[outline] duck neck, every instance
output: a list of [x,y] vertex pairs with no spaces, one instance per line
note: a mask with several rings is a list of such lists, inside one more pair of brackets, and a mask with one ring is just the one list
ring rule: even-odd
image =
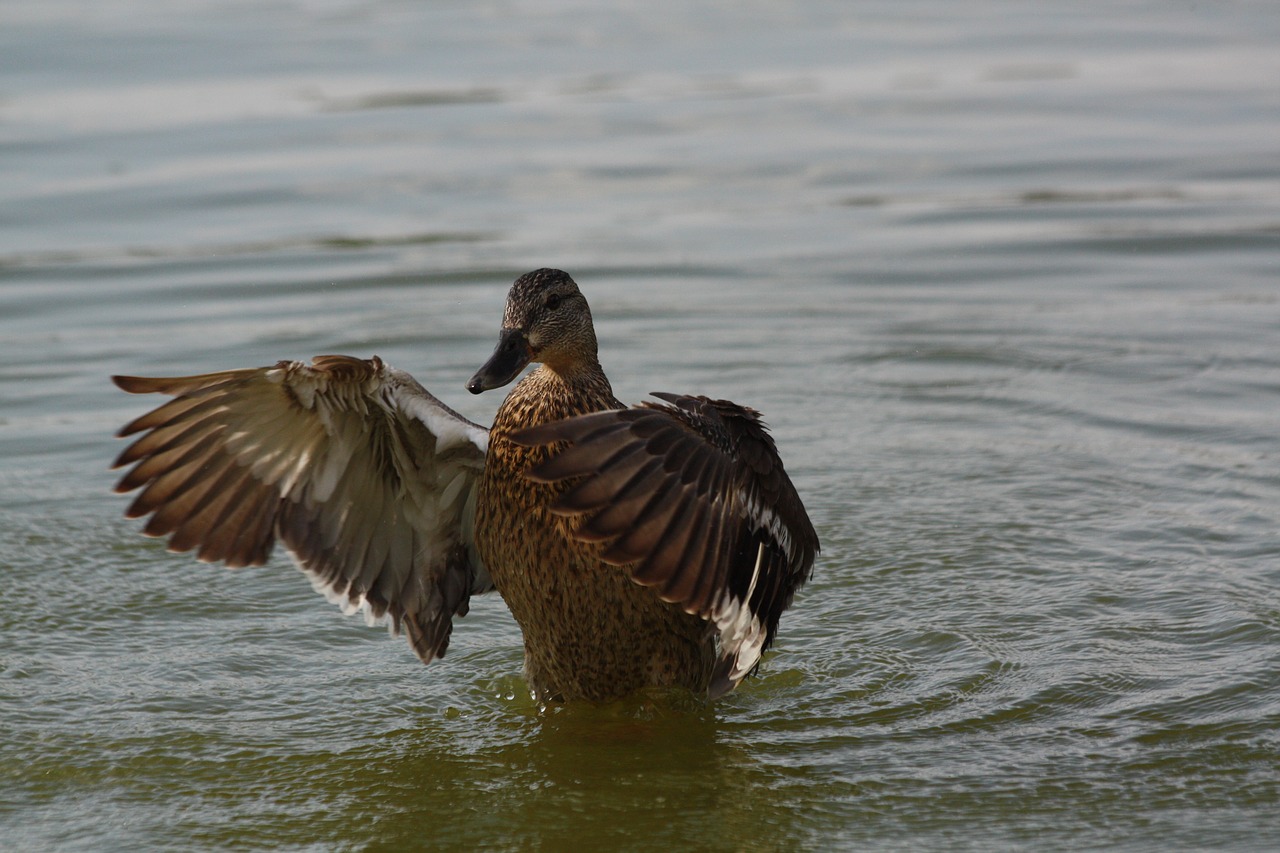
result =
[[508,395],[495,417],[493,431],[502,433],[574,416],[623,406],[613,395],[610,384],[595,358],[576,362],[571,369],[557,369],[545,363],[541,364],[524,378]]
[[595,411],[615,405],[611,386],[597,358],[593,355],[588,358],[580,358],[564,363],[542,363],[526,380],[534,386],[529,389],[536,392],[549,406],[586,411]]

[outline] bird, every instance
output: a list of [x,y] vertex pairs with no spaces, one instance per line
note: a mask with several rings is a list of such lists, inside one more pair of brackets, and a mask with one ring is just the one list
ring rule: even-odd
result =
[[424,665],[446,654],[454,618],[466,615],[471,597],[497,590],[523,632],[525,681],[538,703],[609,703],[649,688],[682,688],[712,700],[730,692],[755,669],[776,636],[781,615],[811,575],[819,538],[758,411],[707,396],[653,392],[654,398],[629,407],[615,397],[601,364],[591,311],[576,282],[564,271],[544,268],[519,276],[509,288],[496,349],[465,386],[473,395],[505,386],[536,364],[506,396],[487,429],[442,403],[413,377],[375,357],[326,355],[262,367],[167,378],[112,376],[126,393],[161,393],[173,398],[124,425],[118,437],[139,436],[119,454],[112,469],[130,466],[114,489],[121,494],[138,491],[124,515],[146,519],[143,534],[168,538],[168,549],[234,568],[267,563],[279,540],[318,591],[345,610],[403,634]]

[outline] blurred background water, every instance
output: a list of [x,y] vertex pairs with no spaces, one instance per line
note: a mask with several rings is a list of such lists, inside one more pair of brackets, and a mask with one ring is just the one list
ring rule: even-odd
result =
[[[0,847],[16,850],[253,848],[316,849],[1274,849],[1280,840],[1280,15],[1271,3],[521,2],[43,0],[0,5]],[[825,545],[811,584],[803,590],[759,676],[713,707],[643,702],[541,713],[524,697],[519,634],[498,597],[477,601],[445,658],[424,670],[404,645],[328,606],[288,564],[228,573],[140,537],[110,489],[115,429],[150,403],[110,388],[108,373],[184,374],[333,352],[383,356],[473,419],[488,423],[501,394],[470,398],[461,386],[492,349],[509,281],[544,264],[570,270],[594,306],[604,363],[622,400],[660,389],[725,396],[763,410]]]

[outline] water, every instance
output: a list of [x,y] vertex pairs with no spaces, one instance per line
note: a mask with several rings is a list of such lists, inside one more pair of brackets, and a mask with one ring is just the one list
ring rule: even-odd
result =
[[[594,4],[573,2],[173,4],[137,2],[9,4],[0,10],[0,401],[0,834],[7,849],[619,849],[1268,849],[1280,844],[1280,104],[1280,17],[1269,4]],[[541,264],[570,269],[593,304],[606,368],[623,400],[664,389],[726,396],[764,410],[825,547],[760,676],[711,708],[672,698],[541,713],[523,696],[519,634],[498,598],[477,600],[444,660],[422,669],[405,646],[327,606],[287,563],[234,573],[197,564],[139,536],[111,490],[114,429],[148,405],[108,386],[108,373],[186,374],[329,352],[384,356],[472,418],[487,423],[501,395],[470,398],[461,386],[492,349],[508,282]]]

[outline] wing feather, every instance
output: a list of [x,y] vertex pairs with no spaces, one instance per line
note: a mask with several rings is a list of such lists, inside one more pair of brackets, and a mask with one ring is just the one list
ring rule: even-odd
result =
[[685,395],[654,394],[667,405],[647,403],[628,409],[601,412],[539,426],[512,436],[525,446],[556,445],[561,449],[527,474],[538,483],[576,479],[552,509],[558,514],[584,516],[575,533],[581,539],[606,543],[602,560],[627,567],[634,580],[718,627],[721,651],[709,692],[714,696],[731,689],[754,668],[775,637],[780,616],[809,575],[820,542],[758,412],[726,401]]
[[619,565],[639,561],[656,550],[672,523],[678,506],[673,499],[679,485],[669,477],[663,477],[630,525],[625,529],[605,552],[602,558],[607,562]]
[[126,424],[120,437],[140,435],[120,454],[113,467],[131,466],[115,488],[122,493],[141,489],[126,512],[129,517],[149,516],[143,533],[168,537],[171,551],[196,551],[198,559],[237,567],[265,563],[279,538],[317,589],[350,613],[363,610],[370,621],[388,617],[394,633],[404,627],[414,650],[425,663],[445,652],[454,616],[466,613],[470,595],[492,590],[492,583],[476,552],[472,518],[488,432],[443,405],[410,376],[378,360],[323,355],[310,362],[282,362],[270,367],[172,378],[112,377],[118,386],[131,393],[163,393],[175,397]]
[[[585,507],[580,511],[598,510],[593,516],[587,516],[577,532],[578,536],[586,541],[605,542],[614,539],[626,530],[648,502],[653,492],[661,483],[664,475],[660,463],[656,460],[651,460],[627,483],[626,490],[611,495],[605,490],[597,503]],[[562,499],[557,504],[557,509],[565,512],[576,511],[575,503]],[[583,486],[587,485],[592,481],[588,480]]]

